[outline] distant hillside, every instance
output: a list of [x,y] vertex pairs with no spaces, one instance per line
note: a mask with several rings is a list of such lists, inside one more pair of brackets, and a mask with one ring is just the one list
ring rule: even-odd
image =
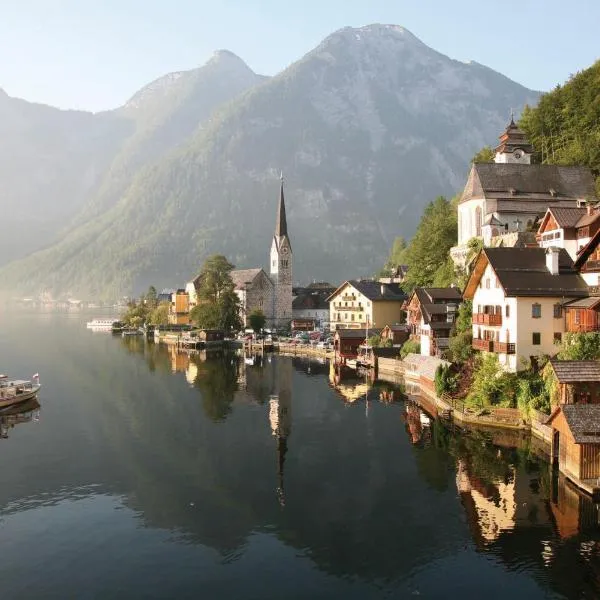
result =
[[538,159],[544,163],[568,165],[587,165],[595,175],[597,194],[600,198],[600,60],[592,66],[576,74],[565,84],[557,87],[552,91],[542,95],[537,107],[525,109],[519,125],[528,133],[538,153]]
[[[278,76],[259,83],[218,109],[183,144],[171,144],[172,153],[145,160],[151,146],[142,135],[133,152],[124,145],[120,153],[132,167],[121,177],[114,164],[101,186],[117,192],[96,194],[80,218],[81,224],[54,246],[0,270],[0,280],[8,287],[33,293],[46,289],[91,297],[110,296],[139,291],[151,283],[159,285],[178,284],[192,276],[208,253],[223,252],[239,267],[265,265],[274,223],[279,173],[285,174],[289,226],[295,255],[295,279],[319,278],[335,281],[372,272],[382,262],[395,235],[411,236],[425,204],[440,194],[451,194],[463,185],[469,160],[478,148],[493,141],[504,126],[510,108],[536,102],[538,94],[481,65],[451,60],[426,46],[407,30],[396,26],[375,25],[340,30]],[[175,75],[148,88],[115,114],[129,117],[144,101],[166,103],[161,87],[172,84]],[[171,129],[168,118],[155,130],[159,139],[170,139]]]

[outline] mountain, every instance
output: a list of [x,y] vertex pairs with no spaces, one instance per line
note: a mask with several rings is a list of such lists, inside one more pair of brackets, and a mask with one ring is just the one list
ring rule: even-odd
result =
[[117,115],[108,114],[96,115],[79,111],[66,111],[10,97],[0,89],[0,208],[2,212],[2,234],[0,238],[0,265],[27,254],[56,240],[68,224],[72,216],[99,185],[114,155],[122,142],[132,131],[131,124]]
[[[481,65],[454,61],[428,47],[404,28],[383,24],[336,31],[308,54],[275,77],[257,83],[231,102],[221,105],[187,139],[158,160],[133,162],[138,171],[106,203],[100,193],[90,203],[86,219],[54,246],[2,269],[0,279],[9,287],[31,292],[47,289],[95,297],[137,292],[150,285],[180,284],[194,275],[206,255],[222,251],[240,268],[265,264],[273,230],[280,170],[285,173],[288,222],[294,253],[295,279],[317,278],[338,281],[346,277],[370,274],[383,261],[394,235],[411,236],[425,204],[440,194],[452,195],[463,185],[470,157],[482,146],[493,142],[504,126],[510,109],[537,102],[538,94]],[[166,104],[162,88],[170,83],[159,80],[132,99],[117,115],[146,114],[141,105]],[[141,140],[135,151],[144,156],[151,144]],[[159,138],[170,135],[171,127],[164,121]],[[102,186],[115,185],[110,171]]]

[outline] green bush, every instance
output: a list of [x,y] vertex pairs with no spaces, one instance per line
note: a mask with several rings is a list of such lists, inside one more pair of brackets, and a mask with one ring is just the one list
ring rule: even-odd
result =
[[466,400],[471,407],[482,408],[491,406],[512,407],[516,405],[516,395],[518,384],[518,379],[516,375],[503,371],[495,354],[485,354],[477,359],[471,388]]
[[421,349],[420,347],[420,343],[414,340],[408,339],[403,345],[400,351],[400,357],[403,359],[410,353],[420,354]]
[[458,386],[458,375],[453,374],[449,365],[440,364],[436,370],[435,377],[435,387],[437,396],[440,397],[446,394],[453,394],[456,390]]
[[457,334],[449,339],[449,352],[450,360],[458,364],[462,364],[468,360],[473,355],[472,340],[472,334],[470,329]]

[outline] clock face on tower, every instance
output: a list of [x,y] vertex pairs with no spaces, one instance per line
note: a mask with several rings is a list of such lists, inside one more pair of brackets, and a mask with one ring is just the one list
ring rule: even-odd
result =
[[283,247],[282,249],[282,253],[285,254],[287,254],[288,250],[286,247]]
[[514,153],[514,157],[517,159],[520,159],[522,156],[522,152],[520,150],[516,150]]

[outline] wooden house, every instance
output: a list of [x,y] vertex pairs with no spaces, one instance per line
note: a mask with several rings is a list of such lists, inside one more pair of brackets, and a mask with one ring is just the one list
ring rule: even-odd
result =
[[358,357],[359,346],[365,342],[368,336],[376,335],[380,335],[380,330],[376,329],[346,329],[337,329],[334,335],[334,345],[335,361],[344,364],[348,360],[354,360]]
[[382,329],[380,337],[385,342],[391,341],[393,347],[400,347],[409,339],[409,330],[408,325],[387,325]]
[[580,299],[568,303],[564,305],[565,321],[565,331],[572,333],[583,333],[600,331],[600,297],[594,296]]
[[590,288],[590,293],[597,293],[600,289],[600,229],[594,234],[589,241],[579,252],[575,263],[575,267],[579,272]]
[[600,405],[576,403],[558,405],[553,412],[548,421],[553,431],[552,452],[552,462],[571,480],[580,487],[591,493],[596,494],[600,489],[596,483],[600,475]]
[[407,319],[411,338],[419,342],[422,356],[437,356],[444,350],[448,348],[450,333],[454,325],[457,309],[462,300],[461,291],[455,287],[442,288],[424,287],[416,287],[406,303]]
[[197,331],[197,337],[200,341],[207,342],[221,342],[224,340],[225,334],[223,330],[217,329],[202,329]]
[[171,325],[188,325],[190,322],[190,313],[189,296],[185,289],[179,289],[172,293],[168,316],[168,323]]
[[567,404],[600,404],[600,362],[593,360],[559,360],[551,359],[549,364],[558,385],[556,397],[551,399],[552,403],[560,405]]

